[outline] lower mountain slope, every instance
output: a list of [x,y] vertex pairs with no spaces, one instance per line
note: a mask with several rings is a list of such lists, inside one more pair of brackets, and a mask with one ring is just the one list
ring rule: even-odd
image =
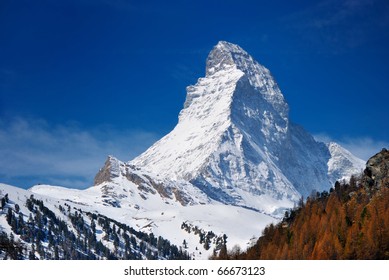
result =
[[[127,224],[120,222],[116,219],[104,215],[95,208],[89,208],[83,203],[61,198],[55,198],[38,194],[11,186],[0,184],[0,196],[1,200],[0,217],[0,259],[67,259],[78,260],[87,259],[91,260],[106,259],[191,259],[187,251],[183,250],[169,241],[159,236],[137,230]],[[66,193],[66,189],[50,186],[43,186],[47,189],[65,190],[62,192],[58,192],[59,196]]]
[[[227,243],[238,244],[245,248],[252,238],[268,224],[277,220],[273,217],[253,210],[224,204],[210,199],[188,183],[179,184],[154,177],[148,173],[130,166],[110,157],[96,177],[96,185],[84,190],[78,190],[46,185],[38,185],[26,191],[12,186],[0,184],[0,199],[5,198],[0,213],[0,230],[3,234],[3,244],[9,244],[11,240],[22,249],[17,253],[8,252],[0,244],[0,258],[81,259],[205,259],[217,252]],[[71,247],[72,242],[77,246]]]
[[301,201],[299,205],[292,210],[286,213],[282,221],[276,225],[271,224],[264,229],[263,234],[254,245],[242,253],[232,250],[228,251],[225,249],[220,252],[218,259],[357,259],[389,259],[389,152],[384,148],[381,152],[370,158],[366,165],[364,173],[358,177],[352,177],[349,182],[336,182],[329,192],[318,193],[308,198],[306,202]]

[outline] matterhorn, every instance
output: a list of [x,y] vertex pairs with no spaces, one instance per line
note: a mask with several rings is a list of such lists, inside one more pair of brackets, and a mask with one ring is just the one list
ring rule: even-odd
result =
[[300,126],[289,121],[289,107],[278,85],[268,69],[261,65],[239,46],[221,40],[211,51],[206,62],[206,74],[204,78],[200,78],[196,84],[187,88],[187,95],[184,107],[179,115],[179,122],[173,130],[138,157],[129,163],[162,177],[175,181],[186,181],[203,192],[212,200],[253,209],[270,214],[275,214],[286,207],[290,207],[299,199],[317,191],[329,190],[336,180],[344,179],[362,170],[365,163],[335,143],[326,144],[317,141]]

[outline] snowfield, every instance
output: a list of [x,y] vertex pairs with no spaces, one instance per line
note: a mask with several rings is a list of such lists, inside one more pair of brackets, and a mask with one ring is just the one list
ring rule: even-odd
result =
[[[185,231],[181,227],[184,222],[207,232],[212,230],[217,236],[227,235],[227,245],[229,249],[236,245],[245,248],[249,245],[250,239],[257,240],[265,226],[278,220],[268,215],[240,207],[226,205],[216,202],[204,205],[183,206],[178,204],[167,204],[156,195],[152,197],[139,209],[133,207],[132,203],[125,204],[120,208],[104,205],[101,190],[96,186],[83,190],[74,190],[57,186],[41,185],[35,186],[29,190],[25,190],[12,186],[0,184],[0,194],[8,194],[12,200],[11,205],[20,204],[20,212],[29,213],[23,202],[32,195],[36,198],[43,200],[46,206],[60,217],[65,220],[69,219],[58,210],[58,206],[66,204],[86,212],[98,213],[130,226],[136,230],[144,232],[153,232],[155,236],[162,236],[178,246],[182,246],[185,239],[186,249],[194,259],[207,259],[212,255],[214,246],[207,250],[199,243],[199,236]],[[6,221],[4,212],[0,216],[0,227],[7,232],[12,232]]]

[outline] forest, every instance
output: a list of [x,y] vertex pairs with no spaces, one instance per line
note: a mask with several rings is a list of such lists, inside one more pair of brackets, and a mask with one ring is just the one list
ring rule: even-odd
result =
[[[124,259],[136,260],[141,259],[189,259],[187,252],[172,244],[167,239],[138,231],[126,225],[102,215],[83,211],[80,209],[72,208],[67,204],[58,206],[59,211],[66,217],[67,221],[59,218],[54,212],[47,208],[42,200],[37,199],[32,195],[26,199],[25,205],[29,212],[23,213],[19,205],[10,203],[12,198],[5,195],[2,200],[1,209],[6,210],[6,220],[13,231],[8,235],[4,232],[0,232],[0,259],[34,259],[58,260],[65,259],[69,260]],[[19,236],[23,242],[16,240],[15,235]],[[102,235],[101,239],[96,237]]]

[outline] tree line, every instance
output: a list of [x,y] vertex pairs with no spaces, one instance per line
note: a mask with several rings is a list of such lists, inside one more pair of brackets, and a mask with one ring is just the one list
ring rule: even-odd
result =
[[389,189],[387,185],[377,189],[371,184],[364,184],[363,176],[360,177],[352,177],[349,182],[336,182],[334,187],[328,192],[316,193],[307,198],[306,202],[302,199],[297,207],[286,212],[282,221],[277,224],[271,224],[266,227],[261,236],[254,245],[243,252],[236,253],[236,250],[227,251],[215,258],[222,259],[316,259],[389,259]]
[[188,253],[161,237],[156,237],[151,233],[145,233],[137,231],[129,226],[99,214],[81,211],[81,209],[72,209],[69,204],[58,205],[58,209],[65,218],[60,218],[40,200],[31,195],[25,203],[29,213],[22,213],[18,204],[13,205],[7,205],[8,199],[1,205],[4,210],[7,204],[6,219],[12,231],[9,235],[3,231],[0,234],[0,258],[7,259],[74,259],[78,260],[87,259],[93,260],[100,259],[189,259]]

